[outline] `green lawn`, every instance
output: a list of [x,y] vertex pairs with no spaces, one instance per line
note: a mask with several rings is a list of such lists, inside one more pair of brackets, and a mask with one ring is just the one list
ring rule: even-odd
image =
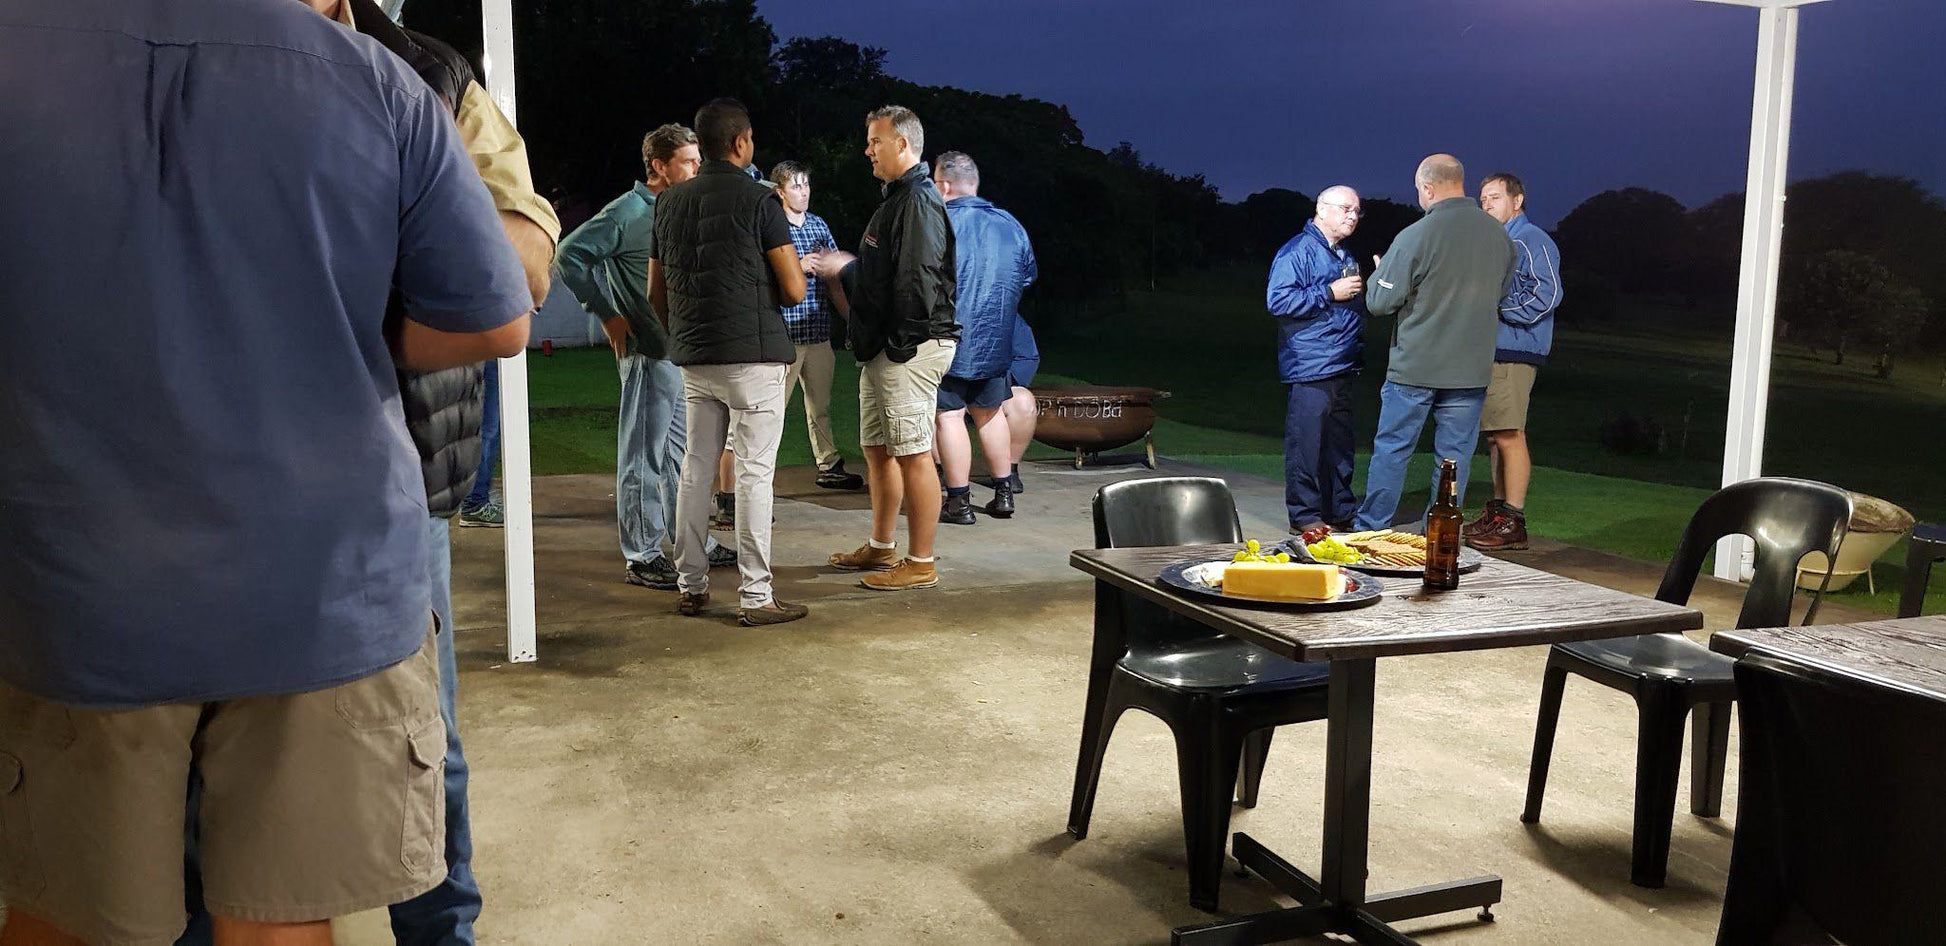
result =
[[[1554,355],[1536,386],[1529,431],[1537,461],[1529,504],[1531,529],[1538,535],[1645,560],[1666,561],[1688,517],[1720,478],[1730,340],[1727,316],[1645,308],[1623,324],[1583,327],[1565,312]],[[1274,479],[1282,476],[1283,391],[1276,379],[1274,326],[1263,312],[1257,274],[1239,270],[1203,274],[1157,292],[1132,294],[1125,312],[1040,337],[1046,370],[1036,383],[1140,384],[1170,390],[1154,439],[1165,455]],[[1774,365],[1766,466],[1768,473],[1811,477],[1892,499],[1929,522],[1945,518],[1946,399],[1939,360],[1908,355],[1892,381],[1873,380],[1867,363],[1838,366],[1799,347],[1779,344]],[[536,474],[612,472],[618,380],[606,349],[580,349],[531,358]],[[1654,418],[1666,430],[1667,448],[1658,456],[1617,456],[1598,441],[1602,423],[1624,411]],[[1370,445],[1390,324],[1374,319],[1357,400],[1361,444]],[[842,351],[833,392],[833,432],[853,466],[862,469],[857,446],[856,368]],[[1895,606],[1905,550],[1900,543],[1876,567],[1880,594],[1867,596],[1862,579],[1842,600],[1889,613]],[[811,463],[801,399],[791,404],[779,457],[782,466]],[[1404,506],[1425,502],[1431,459],[1424,453],[1413,460]],[[1483,456],[1475,459],[1473,506],[1484,498],[1488,473]],[[1946,611],[1946,582],[1935,582],[1928,609]],[[1029,457],[1059,457],[1060,453],[1036,444]],[[1360,488],[1366,458],[1358,462]]]

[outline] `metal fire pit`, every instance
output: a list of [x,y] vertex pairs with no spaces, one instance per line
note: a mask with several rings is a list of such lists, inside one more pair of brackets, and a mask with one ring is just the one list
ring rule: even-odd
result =
[[1154,402],[1170,396],[1169,392],[1146,387],[1078,386],[1031,389],[1040,407],[1034,440],[1063,451],[1073,451],[1076,470],[1090,463],[1113,462],[1114,458],[1103,459],[1102,452],[1141,441],[1145,452],[1137,459],[1151,469],[1157,468],[1151,432],[1157,416]]

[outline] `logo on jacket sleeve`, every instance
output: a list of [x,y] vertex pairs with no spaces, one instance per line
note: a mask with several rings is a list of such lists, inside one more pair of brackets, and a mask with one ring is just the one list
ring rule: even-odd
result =
[[880,246],[875,234],[868,232],[862,237],[862,245],[874,248]]

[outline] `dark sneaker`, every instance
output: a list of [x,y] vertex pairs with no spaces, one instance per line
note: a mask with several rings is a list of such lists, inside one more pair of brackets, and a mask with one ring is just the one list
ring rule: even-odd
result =
[[677,590],[677,574],[672,564],[662,555],[648,562],[628,562],[625,572],[625,579],[627,583],[658,590]]
[[960,525],[972,525],[977,522],[971,506],[970,494],[948,495],[943,501],[939,521],[942,523]]
[[735,493],[730,493],[714,493],[716,508],[711,517],[710,528],[716,531],[735,531]]
[[1504,500],[1494,499],[1488,501],[1480,517],[1462,526],[1462,535],[1469,538],[1485,534],[1498,528],[1497,521],[1503,517]]
[[896,549],[877,549],[868,542],[854,551],[835,553],[828,558],[828,564],[839,569],[851,571],[873,571],[890,569],[901,561],[902,557]]
[[1465,538],[1466,544],[1483,552],[1524,551],[1530,546],[1524,517],[1502,512],[1498,521],[1499,527],[1491,531]]
[[820,471],[816,478],[816,485],[821,488],[837,490],[857,490],[865,488],[865,480],[860,476],[846,471],[841,460],[828,469]]
[[707,553],[709,568],[735,567],[738,561],[738,554],[735,549],[723,544],[719,544]]
[[684,593],[680,596],[677,609],[679,614],[683,616],[697,616],[703,613],[709,603],[709,596],[707,592],[699,593]]
[[877,591],[895,591],[914,590],[934,587],[938,582],[936,563],[931,562],[921,563],[905,558],[888,570],[863,576],[860,583],[864,588]]
[[766,626],[787,623],[801,619],[808,615],[808,607],[773,599],[770,604],[759,608],[739,608],[739,624],[747,627]]
[[984,507],[986,512],[993,517],[1002,519],[1011,518],[1015,511],[1015,506],[1012,487],[1009,480],[999,480],[995,488],[992,500]]
[[504,505],[497,499],[492,499],[480,505],[462,505],[457,516],[461,527],[476,527],[499,528],[504,527]]

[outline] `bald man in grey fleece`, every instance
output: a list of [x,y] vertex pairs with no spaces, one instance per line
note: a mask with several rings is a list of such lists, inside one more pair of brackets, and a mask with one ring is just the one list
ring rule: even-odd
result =
[[1463,165],[1453,155],[1435,154],[1421,161],[1414,182],[1426,216],[1400,233],[1378,264],[1366,292],[1367,311],[1374,317],[1397,316],[1365,497],[1355,524],[1360,531],[1392,526],[1408,462],[1418,443],[1429,415],[1433,419],[1435,459],[1457,459],[1462,503],[1486,389],[1491,378],[1500,301],[1512,283],[1515,251],[1502,225],[1465,196]]

